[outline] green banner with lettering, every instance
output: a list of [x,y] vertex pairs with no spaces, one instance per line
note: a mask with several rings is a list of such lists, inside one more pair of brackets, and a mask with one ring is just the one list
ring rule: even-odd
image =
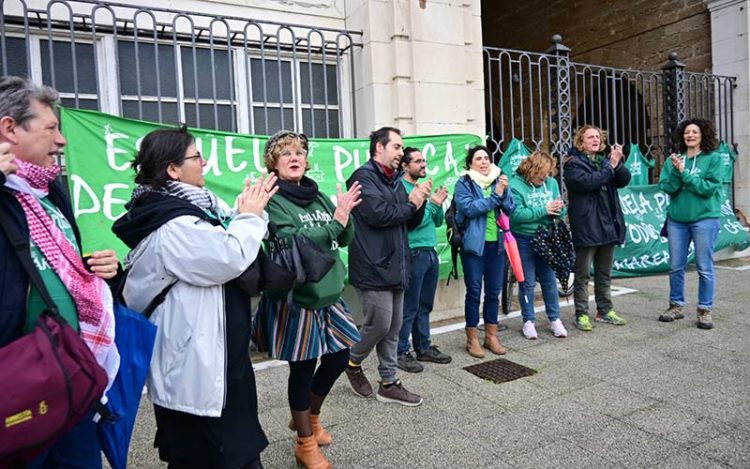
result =
[[[75,215],[82,233],[84,251],[89,252],[102,249],[115,249],[121,259],[127,252],[127,248],[111,232],[112,223],[125,212],[125,206],[134,188],[134,173],[130,165],[141,139],[152,130],[162,127],[158,124],[128,119],[92,111],[63,108],[61,112],[62,129],[69,143],[65,150],[68,181]],[[196,145],[206,160],[206,185],[231,206],[247,178],[257,177],[264,168],[263,151],[267,137],[198,129],[190,129],[196,139]],[[369,139],[311,139],[308,159],[310,166],[307,175],[318,182],[321,192],[335,197],[337,184],[343,184],[352,172],[369,159]],[[427,172],[435,187],[442,185],[452,190],[464,165],[467,149],[483,142],[478,136],[463,134],[449,135],[404,137],[405,145],[419,148],[427,159]],[[438,249],[441,265],[441,278],[447,278],[451,263],[444,226],[438,229]],[[445,202],[446,210],[451,199]]]
[[[63,131],[69,143],[65,151],[68,180],[75,215],[82,233],[84,252],[114,248],[122,259],[128,250],[111,232],[112,223],[121,215],[134,187],[134,173],[130,165],[142,137],[161,125],[153,123],[127,119],[92,111],[63,108],[61,114]],[[652,185],[627,187],[619,192],[628,228],[626,244],[615,251],[614,276],[632,276],[668,271],[668,251],[666,239],[660,238],[659,232],[666,215],[667,196]],[[190,129],[196,138],[196,145],[207,161],[206,172],[206,185],[231,205],[246,179],[256,177],[263,168],[263,149],[267,137],[197,129]],[[322,192],[332,196],[336,195],[336,184],[343,184],[351,173],[368,159],[369,140],[365,139],[312,139],[310,143],[308,176],[317,181]],[[458,134],[449,135],[405,137],[405,144],[419,148],[426,157],[428,177],[432,178],[435,187],[442,185],[452,192],[463,166],[467,149],[482,142],[478,136]],[[741,247],[750,245],[748,234],[734,217],[728,200],[722,206],[722,228],[717,241],[717,250],[733,244]],[[446,278],[451,267],[450,250],[447,244],[444,225],[437,234],[441,278]]]
[[[669,252],[667,239],[659,235],[666,218],[666,211],[669,201],[669,196],[658,189],[658,185],[646,185],[644,186],[630,186],[618,191],[627,226],[626,242],[623,246],[616,248],[613,269],[613,276],[627,277],[658,273],[669,271]],[[725,199],[721,209],[721,227],[715,247],[717,251],[733,245],[740,250],[750,247],[750,237],[746,228],[741,225],[734,215],[729,199]],[[692,244],[688,260],[693,261]]]

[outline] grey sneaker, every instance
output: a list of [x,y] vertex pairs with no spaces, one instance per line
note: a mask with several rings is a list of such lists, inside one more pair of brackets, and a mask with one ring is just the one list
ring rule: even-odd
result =
[[424,352],[416,351],[416,358],[418,361],[429,362],[440,364],[447,364],[452,361],[452,357],[444,353],[440,352],[437,346],[432,345]]
[[711,310],[707,309],[699,308],[697,310],[697,327],[700,329],[707,329],[705,330],[712,329],[714,326],[712,320],[711,314]]
[[372,397],[374,393],[372,387],[364,373],[362,367],[360,366],[355,368],[347,367],[345,371],[354,392],[361,397],[366,398]]
[[659,316],[658,320],[662,322],[672,322],[672,321],[684,318],[683,306],[678,304],[670,304],[667,310]]
[[402,370],[411,373],[417,373],[422,372],[424,368],[414,357],[410,352],[404,352],[406,353],[399,354],[397,358],[397,367]]
[[376,399],[381,402],[394,403],[406,406],[415,407],[421,405],[423,402],[423,398],[415,393],[410,392],[403,387],[401,380],[396,380],[394,383],[387,385],[380,383],[378,392],[376,395]]

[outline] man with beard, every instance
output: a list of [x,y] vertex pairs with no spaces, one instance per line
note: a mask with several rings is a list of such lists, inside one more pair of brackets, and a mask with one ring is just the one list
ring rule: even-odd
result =
[[[435,249],[437,241],[436,228],[443,224],[444,216],[442,205],[449,194],[444,187],[439,187],[425,205],[425,212],[420,225],[408,231],[409,255],[411,262],[409,290],[405,292],[403,311],[403,321],[399,336],[397,365],[400,370],[414,373],[421,372],[424,367],[420,362],[430,362],[442,364],[450,363],[452,358],[438,350],[437,346],[430,344],[430,321],[429,317],[433,307],[439,272],[439,261]],[[401,181],[406,189],[407,194],[411,194],[417,186],[419,179],[426,177],[426,159],[417,148],[407,147],[401,160],[401,167],[404,172]],[[411,334],[416,360],[409,350],[409,339]]]
[[403,151],[403,143],[400,130],[392,127],[383,127],[370,135],[370,160],[355,171],[347,181],[347,187],[359,181],[362,189],[361,203],[352,212],[355,222],[355,237],[349,248],[349,277],[361,300],[364,322],[361,332],[361,340],[351,348],[350,359],[346,373],[356,394],[365,398],[373,396],[373,390],[360,365],[376,347],[381,381],[376,397],[378,401],[396,403],[407,406],[419,406],[422,402],[421,396],[408,391],[396,376],[398,339],[402,321],[404,292],[409,286],[409,263],[407,230],[421,223],[425,203],[431,191],[431,182],[419,185],[408,195],[399,178],[399,167]]

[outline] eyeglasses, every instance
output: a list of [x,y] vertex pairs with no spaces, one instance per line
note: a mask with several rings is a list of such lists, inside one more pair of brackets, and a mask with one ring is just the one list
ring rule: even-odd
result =
[[203,162],[203,158],[201,153],[199,151],[197,154],[189,156],[184,157],[185,162],[186,161],[192,159],[198,159]]

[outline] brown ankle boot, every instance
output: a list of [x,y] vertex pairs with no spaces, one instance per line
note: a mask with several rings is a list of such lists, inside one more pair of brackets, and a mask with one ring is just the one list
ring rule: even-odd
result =
[[714,326],[712,320],[711,314],[711,310],[709,309],[698,307],[697,310],[697,327],[700,329],[707,329],[705,330],[712,329]]
[[[320,423],[320,415],[311,414],[310,419],[313,435],[314,435],[319,446],[327,446],[332,444],[332,438],[331,436]],[[288,426],[289,429],[296,432],[297,429],[293,419],[290,419]]]
[[479,358],[484,358],[485,354],[481,346],[478,338],[479,334],[477,327],[467,327],[466,329],[467,343],[466,347],[468,352],[472,357]]
[[311,414],[310,418],[313,434],[319,446],[327,446],[332,443],[332,439],[331,435],[327,432],[320,422],[320,414]]
[[332,469],[332,465],[328,461],[318,445],[314,435],[311,435],[307,437],[298,437],[295,447],[295,457],[298,465],[308,469]]
[[485,334],[484,347],[488,349],[493,353],[499,355],[503,355],[507,353],[507,350],[502,344],[497,336],[497,329],[498,329],[496,324],[485,324]]

